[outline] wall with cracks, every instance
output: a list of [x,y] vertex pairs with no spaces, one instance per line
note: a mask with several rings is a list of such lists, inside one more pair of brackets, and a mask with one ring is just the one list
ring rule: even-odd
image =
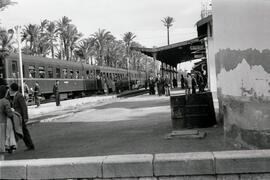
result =
[[213,0],[213,27],[214,45],[217,79],[217,91],[219,102],[219,109],[223,119],[226,139],[230,142],[254,148],[270,148],[270,29],[270,0],[240,0],[236,1],[232,0]]

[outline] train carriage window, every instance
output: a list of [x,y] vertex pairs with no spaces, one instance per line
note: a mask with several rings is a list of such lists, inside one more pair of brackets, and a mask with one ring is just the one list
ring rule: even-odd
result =
[[79,79],[79,70],[76,70],[75,77],[75,79]]
[[45,70],[44,66],[41,66],[38,68],[39,72],[39,78],[45,78]]
[[29,78],[35,78],[35,66],[29,65],[28,69],[29,73]]
[[91,69],[90,75],[90,79],[94,79],[95,75],[94,77],[94,73]]
[[87,70],[86,73],[86,79],[89,79],[90,78],[89,74],[89,70]]
[[60,71],[61,73],[60,68],[56,68],[56,78],[61,78],[61,76]]
[[65,68],[61,71],[63,71],[63,77],[64,79],[68,78],[68,76],[67,69]]
[[17,78],[18,76],[18,70],[17,61],[12,61],[12,76],[13,78]]
[[73,79],[74,73],[73,75],[73,70],[70,70],[70,79]]
[[52,67],[48,67],[48,78],[53,78],[53,68]]

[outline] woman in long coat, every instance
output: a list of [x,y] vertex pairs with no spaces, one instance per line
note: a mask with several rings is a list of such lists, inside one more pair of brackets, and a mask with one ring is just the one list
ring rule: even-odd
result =
[[6,99],[6,95],[7,89],[5,85],[1,85],[0,88],[0,152],[4,152],[7,150],[8,152],[12,152],[15,148],[16,150],[16,144],[15,135],[13,130],[13,126],[11,120],[12,116],[13,118],[13,113],[11,109],[10,102]]

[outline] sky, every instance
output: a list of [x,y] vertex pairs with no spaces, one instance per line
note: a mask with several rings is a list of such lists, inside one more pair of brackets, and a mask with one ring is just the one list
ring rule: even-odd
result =
[[174,17],[175,21],[170,31],[170,39],[171,43],[179,42],[197,37],[197,34],[195,24],[200,19],[201,5],[201,0],[13,0],[18,2],[18,4],[9,7],[5,10],[0,12],[1,26],[7,28],[11,28],[17,25],[23,26],[30,23],[39,24],[43,19],[54,20],[59,20],[61,17],[66,16],[72,19],[72,23],[76,25],[79,31],[83,33],[84,37],[88,37],[99,29],[99,28],[108,30],[118,39],[122,38],[124,33],[129,31],[136,34],[135,40],[146,47],[161,46],[167,45],[167,38],[166,29],[160,20],[167,16]]

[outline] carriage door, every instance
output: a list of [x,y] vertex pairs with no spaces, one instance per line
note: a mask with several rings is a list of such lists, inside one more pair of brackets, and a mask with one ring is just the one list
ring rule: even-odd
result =
[[18,77],[19,71],[18,73],[18,68],[17,61],[12,61],[11,68],[12,72],[11,70],[12,75],[11,73],[12,77],[12,78],[17,79]]

